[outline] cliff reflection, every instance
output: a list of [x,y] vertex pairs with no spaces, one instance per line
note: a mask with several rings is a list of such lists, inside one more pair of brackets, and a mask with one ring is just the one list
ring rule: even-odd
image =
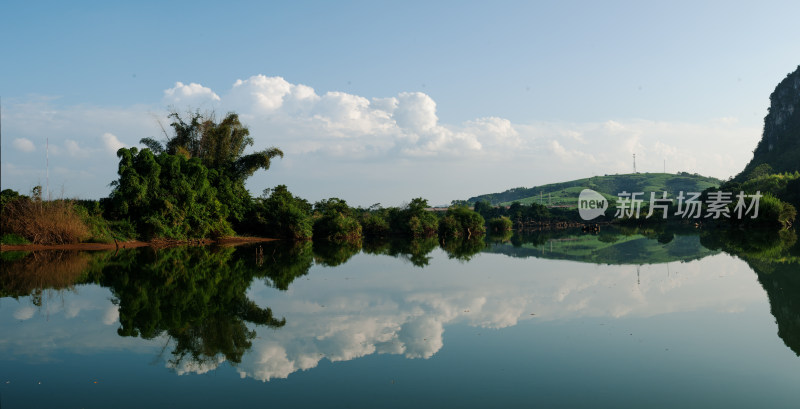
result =
[[794,353],[800,357],[800,243],[798,243],[796,232],[792,230],[770,231],[750,230],[746,231],[734,230],[723,230],[704,233],[702,237],[703,244],[711,248],[718,248],[745,261],[756,273],[759,281],[768,295],[771,313],[775,317],[778,327],[778,335]]

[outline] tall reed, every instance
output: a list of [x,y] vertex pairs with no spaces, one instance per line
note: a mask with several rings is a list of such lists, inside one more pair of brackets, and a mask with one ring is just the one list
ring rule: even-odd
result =
[[2,211],[1,225],[3,234],[12,233],[23,237],[35,244],[66,244],[82,242],[90,237],[90,231],[85,222],[75,210],[74,201],[61,199],[49,201],[42,200],[36,197],[32,199],[25,197],[21,197],[6,204]]

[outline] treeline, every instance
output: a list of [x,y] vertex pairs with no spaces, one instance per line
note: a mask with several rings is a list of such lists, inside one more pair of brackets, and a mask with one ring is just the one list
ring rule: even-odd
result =
[[[254,143],[248,129],[234,112],[217,121],[213,115],[194,113],[185,118],[174,112],[169,115],[172,132],[161,141],[146,137],[140,141],[146,148],[120,148],[117,153],[119,164],[109,197],[96,201],[44,200],[39,186],[28,197],[7,189],[0,193],[2,242],[6,244],[40,243],[47,244],[161,239],[179,241],[249,235],[280,238],[297,241],[309,240],[350,241],[377,237],[438,238],[443,241],[481,236],[487,232],[500,233],[535,223],[583,222],[575,208],[550,208],[535,203],[528,205],[515,202],[509,206],[493,207],[490,201],[476,201],[473,210],[464,203],[455,204],[444,212],[429,211],[426,199],[414,198],[405,206],[384,208],[378,205],[367,208],[352,208],[341,198],[331,198],[312,203],[291,193],[285,185],[279,185],[254,198],[245,187],[245,181],[258,170],[268,170],[273,159],[284,155],[276,146],[246,155],[245,150]],[[728,182],[718,189],[732,192],[763,193],[758,220],[732,220],[732,223],[761,224],[788,227],[796,218],[796,205],[800,200],[800,173],[774,175],[764,171],[742,183]],[[614,207],[596,221],[630,223],[662,222],[662,212],[649,219],[614,218]],[[706,189],[701,200],[706,200],[713,189]],[[676,210],[674,202],[669,210],[672,215]],[[647,212],[647,197],[641,211]]]
[[797,210],[800,205],[800,172],[778,174],[770,173],[771,169],[766,165],[757,168],[750,178],[740,182],[733,180],[724,183],[720,186],[719,191],[731,192],[735,195],[741,192],[751,195],[758,193],[762,194],[759,205],[759,215],[757,219],[731,220],[736,224],[755,224],[779,226],[786,228],[791,227],[796,220]]
[[321,239],[333,241],[350,241],[365,238],[386,238],[390,237],[423,238],[437,237],[444,238],[482,236],[485,232],[485,220],[481,215],[464,206],[455,206],[442,213],[430,211],[427,200],[420,198],[414,198],[405,206],[384,208],[379,205],[374,205],[367,209],[350,207],[344,199],[332,198],[319,201],[313,204],[290,193],[285,185],[280,185],[275,188],[266,190],[261,198],[255,199],[250,217],[251,225],[246,233],[264,236],[296,240]]
[[214,116],[194,113],[185,119],[174,112],[170,114],[172,133],[161,142],[149,137],[141,140],[146,149],[122,148],[118,150],[118,178],[111,183],[113,189],[109,197],[97,201],[43,200],[40,187],[35,188],[30,197],[6,189],[1,195],[3,242],[7,244],[37,243],[48,244],[139,239],[144,240],[164,239],[180,241],[209,238],[213,239],[243,234],[297,240],[321,239],[335,241],[354,241],[366,237],[455,238],[479,236],[485,234],[485,221],[479,214],[463,206],[453,207],[443,214],[428,211],[428,202],[421,198],[412,199],[406,206],[386,208],[375,206],[369,209],[352,208],[343,199],[331,198],[312,203],[292,194],[284,184],[265,191],[261,197],[253,198],[245,187],[245,180],[258,170],[268,170],[272,159],[283,156],[283,152],[275,147],[248,154],[244,150],[254,144],[248,129],[233,112],[216,122]]

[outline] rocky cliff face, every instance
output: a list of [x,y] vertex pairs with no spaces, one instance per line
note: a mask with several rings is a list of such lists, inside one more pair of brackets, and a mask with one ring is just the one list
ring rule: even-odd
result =
[[769,111],[765,119],[763,136],[756,149],[752,160],[736,178],[741,181],[748,179],[757,168],[768,169],[773,173],[791,172],[800,170],[800,65],[796,70],[781,81],[770,96],[770,104]]

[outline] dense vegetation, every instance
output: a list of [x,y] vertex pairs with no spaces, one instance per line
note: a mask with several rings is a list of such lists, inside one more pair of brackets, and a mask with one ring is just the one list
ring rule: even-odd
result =
[[217,123],[214,117],[193,113],[187,122],[174,112],[170,115],[173,134],[162,143],[150,138],[141,139],[148,148],[142,150],[122,148],[116,153],[120,160],[118,181],[111,182],[114,187],[106,206],[111,219],[125,219],[134,224],[143,238],[160,237],[174,239],[183,239],[195,237],[219,237],[233,234],[233,227],[242,225],[253,204],[249,193],[245,187],[245,180],[259,169],[269,170],[272,159],[284,153],[275,147],[245,155],[245,149],[253,144],[248,128],[241,124],[237,115],[231,113]]
[[280,185],[272,189],[267,189],[262,197],[255,200],[251,209],[249,219],[251,226],[248,230],[253,233],[267,237],[283,238],[294,240],[306,240],[312,237],[313,220],[312,215],[312,207],[307,200],[294,196],[285,185]]

